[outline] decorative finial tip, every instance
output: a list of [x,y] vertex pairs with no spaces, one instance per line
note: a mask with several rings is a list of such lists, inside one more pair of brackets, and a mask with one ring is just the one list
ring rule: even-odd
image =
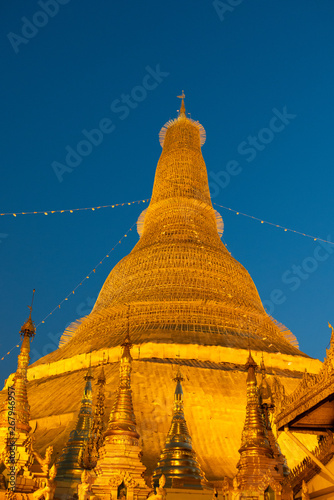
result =
[[91,358],[91,354],[90,352],[89,366],[86,374],[84,378],[86,380],[90,380],[94,378],[92,375]]
[[255,368],[258,366],[256,362],[255,362],[253,358],[250,349],[249,351],[249,355],[245,366],[247,370],[250,366],[251,366]]
[[173,381],[177,382],[181,382],[185,379],[182,376],[179,365],[177,371],[175,378],[174,376]]
[[30,309],[28,310],[30,310],[28,319],[26,321],[19,332],[22,338],[22,336],[34,337],[36,332],[35,324],[32,320],[31,316],[35,291],[35,289],[33,289],[33,293],[31,305],[27,307]]
[[186,117],[186,113],[184,101],[185,97],[184,91],[182,89],[182,94],[180,96],[176,96],[182,100],[181,103],[181,105],[179,113],[179,117]]

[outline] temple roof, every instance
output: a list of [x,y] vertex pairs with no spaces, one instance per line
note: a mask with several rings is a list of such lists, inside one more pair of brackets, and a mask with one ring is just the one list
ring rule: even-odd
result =
[[334,331],[332,326],[332,334],[330,343],[330,347],[326,352],[326,357],[322,368],[318,374],[312,374],[305,372],[300,383],[293,393],[279,399],[276,411],[276,423],[278,430],[284,430],[285,426],[293,431],[323,433],[327,430],[334,432]]

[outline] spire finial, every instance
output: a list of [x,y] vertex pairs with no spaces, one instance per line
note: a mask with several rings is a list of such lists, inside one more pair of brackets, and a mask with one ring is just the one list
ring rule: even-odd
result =
[[181,103],[181,105],[179,113],[179,117],[186,117],[186,113],[184,101],[185,97],[184,91],[182,89],[182,94],[180,96],[176,96],[182,100]]
[[176,375],[175,376],[173,379],[173,381],[177,382],[181,382],[185,379],[182,376],[181,371],[179,366],[178,366]]
[[266,373],[266,370],[264,362],[264,355],[262,350],[261,364],[261,368],[262,378],[264,378]]
[[90,352],[89,365],[89,366],[86,374],[84,378],[86,381],[91,380],[95,377],[92,376],[91,361],[91,354]]
[[34,337],[36,332],[35,326],[33,321],[32,320],[31,316],[35,291],[35,289],[33,289],[33,293],[31,305],[29,306],[28,307],[30,311],[29,313],[29,317],[21,328],[20,332],[21,337],[23,336]]
[[120,345],[124,348],[128,345],[130,349],[132,346],[132,344],[130,338],[130,305],[127,305],[127,328],[125,338],[123,344]]
[[31,306],[28,306],[28,307],[30,311],[29,317],[31,317],[32,307],[33,309],[33,303],[34,299],[35,289],[33,289],[33,293],[32,298]]

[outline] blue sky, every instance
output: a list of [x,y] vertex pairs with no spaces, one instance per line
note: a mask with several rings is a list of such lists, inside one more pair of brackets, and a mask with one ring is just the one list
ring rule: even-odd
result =
[[[184,88],[187,111],[206,128],[207,140],[202,151],[208,170],[213,202],[292,229],[334,241],[333,174],[334,3],[330,0],[252,0],[143,2],[115,2],[79,0],[16,1],[3,6],[0,20],[2,117],[1,124],[1,212],[43,211],[99,206],[150,198],[156,165],[161,151],[158,139],[159,129],[175,115],[179,105],[177,97]],[[146,203],[107,209],[48,215],[0,217],[1,290],[1,357],[18,342],[18,332],[28,313],[32,289],[37,288],[33,317],[37,325],[88,274],[136,221]],[[326,322],[334,322],[334,245],[321,246],[318,242],[220,209],[225,225],[223,239],[232,255],[248,269],[269,312],[296,335],[303,351],[322,360],[331,335]],[[106,277],[114,265],[133,248],[139,237],[133,230],[68,301],[39,327],[32,348],[33,360],[55,348],[60,334],[68,323],[89,312]],[[1,379],[16,369],[17,348],[0,363]]]

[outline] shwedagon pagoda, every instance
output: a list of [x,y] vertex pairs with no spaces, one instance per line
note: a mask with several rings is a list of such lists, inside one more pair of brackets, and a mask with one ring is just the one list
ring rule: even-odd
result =
[[[274,422],[275,405],[280,406],[286,395],[292,393],[305,377],[305,371],[312,377],[322,369],[322,363],[301,352],[293,334],[266,313],[254,283],[246,269],[232,257],[221,240],[224,222],[211,203],[206,166],[200,149],[205,141],[205,130],[200,123],[188,118],[183,97],[178,117],[166,123],[159,134],[162,152],[157,165],[151,202],[139,218],[137,226],[140,238],[133,250],[116,265],[105,281],[92,312],[65,331],[58,349],[29,366],[29,345],[36,332],[31,315],[20,331],[23,341],[16,374],[9,377],[2,395],[0,430],[2,486],[0,497],[18,499],[86,498],[117,499],[167,498],[292,499],[295,491],[288,481],[290,471],[305,458],[303,450],[283,431],[277,439]],[[14,417],[16,446],[14,491],[9,488],[11,466],[9,416]],[[311,450],[317,445],[316,435],[304,434],[298,439]],[[8,397],[12,386],[14,396]]]

